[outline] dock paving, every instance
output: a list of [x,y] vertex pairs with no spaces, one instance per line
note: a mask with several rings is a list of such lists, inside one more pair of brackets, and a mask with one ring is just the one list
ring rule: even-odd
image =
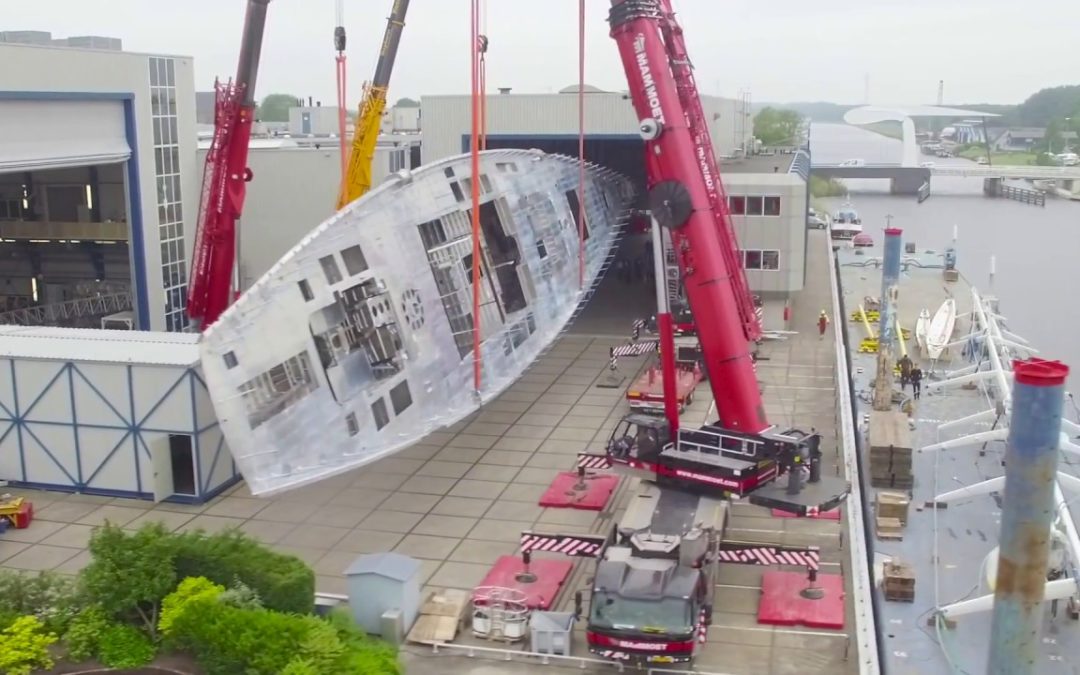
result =
[[[241,483],[209,503],[195,506],[14,489],[34,502],[38,518],[28,530],[9,530],[0,541],[0,566],[75,573],[89,562],[86,546],[93,528],[109,520],[131,530],[156,519],[173,531],[240,529],[278,550],[299,556],[315,569],[319,593],[346,594],[343,570],[360,554],[392,550],[420,559],[427,588],[474,588],[499,556],[516,553],[521,530],[568,533],[606,533],[617,520],[633,486],[624,479],[608,507],[600,512],[540,508],[536,503],[557,472],[573,469],[578,451],[602,452],[610,431],[627,410],[622,390],[595,387],[607,373],[610,347],[627,341],[632,320],[646,314],[651,293],[634,290],[643,300],[614,319],[611,302],[626,304],[627,288],[611,276],[604,282],[586,313],[510,388],[481,411],[393,456],[322,482],[268,498],[253,497]],[[767,414],[774,424],[816,429],[823,436],[823,472],[837,471],[836,382],[831,334],[821,341],[816,326],[818,310],[832,307],[825,233],[813,231],[810,235],[805,289],[794,297],[792,313],[794,336],[762,345],[757,373],[764,386]],[[846,655],[847,632],[854,629],[849,599],[844,632],[757,625],[756,614],[763,567],[722,565],[713,625],[695,668],[702,673],[842,674],[855,671],[856,654]],[[781,519],[754,505],[734,504],[727,536],[740,541],[819,546],[823,573],[838,573],[847,566],[838,521]],[[537,663],[470,658],[445,651],[436,656],[428,646],[406,645],[401,652],[409,675],[444,673],[532,673],[542,669]],[[589,588],[593,562],[576,558],[575,569],[555,604],[557,609],[572,610],[574,590]],[[711,396],[703,385],[686,415],[689,424],[703,423],[711,412]],[[627,385],[645,364],[647,357],[620,359],[619,370]],[[572,653],[587,657],[583,627],[577,626]],[[475,639],[465,629],[458,643],[502,647]],[[610,666],[587,666],[583,672],[611,672]],[[582,672],[577,664],[562,665]]]

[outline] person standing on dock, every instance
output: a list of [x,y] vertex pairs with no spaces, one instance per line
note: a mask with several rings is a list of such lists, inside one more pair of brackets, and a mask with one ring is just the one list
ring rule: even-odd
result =
[[907,384],[912,381],[912,374],[913,364],[907,354],[903,355],[898,364],[900,369],[901,380],[901,388],[903,392],[906,388]]
[[819,335],[819,339],[823,341],[829,322],[829,320],[826,314],[825,310],[821,310],[818,320]]
[[913,389],[913,396],[914,400],[919,400],[921,395],[921,381],[923,377],[923,373],[920,367],[916,366],[910,371],[910,378]]

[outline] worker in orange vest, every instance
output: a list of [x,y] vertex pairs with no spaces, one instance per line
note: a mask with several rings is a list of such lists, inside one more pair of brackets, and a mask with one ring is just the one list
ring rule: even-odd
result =
[[821,310],[818,320],[819,335],[819,339],[823,340],[829,323],[829,320],[826,314],[825,310]]

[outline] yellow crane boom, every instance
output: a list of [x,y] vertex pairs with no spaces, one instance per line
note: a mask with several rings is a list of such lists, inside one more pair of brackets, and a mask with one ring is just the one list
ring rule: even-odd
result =
[[372,187],[372,166],[383,113],[386,107],[386,98],[390,79],[403,28],[409,0],[394,0],[381,47],[374,78],[364,89],[364,93],[355,127],[351,149],[337,204],[339,210],[362,196]]

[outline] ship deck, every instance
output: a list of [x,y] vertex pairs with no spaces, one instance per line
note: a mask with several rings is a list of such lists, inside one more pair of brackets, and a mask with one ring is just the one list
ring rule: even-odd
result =
[[[498,557],[517,552],[522,530],[568,533],[606,533],[620,517],[633,486],[632,479],[624,479],[603,512],[542,508],[536,503],[558,472],[572,470],[579,451],[602,452],[611,429],[628,409],[622,390],[595,387],[607,373],[609,348],[627,341],[633,320],[651,313],[652,293],[645,285],[630,287],[609,274],[586,310],[529,372],[479,413],[389,458],[325,481],[269,498],[254,498],[242,483],[208,504],[196,506],[17,490],[34,501],[38,518],[28,530],[9,530],[0,541],[0,565],[11,568],[75,573],[90,560],[85,546],[94,527],[108,520],[129,529],[157,520],[174,530],[238,528],[279,550],[299,556],[315,568],[319,593],[345,594],[344,570],[359,554],[392,550],[421,559],[425,590],[442,588],[473,589]],[[846,543],[847,504],[842,520],[777,518],[761,507],[736,502],[731,509],[727,538],[742,541],[820,547],[823,574],[843,574],[846,599],[845,629],[836,631],[760,625],[756,620],[764,567],[728,564],[721,567],[713,625],[694,669],[700,673],[834,675],[857,672],[859,658],[853,641],[854,607]],[[844,470],[838,445],[836,355],[832,334],[819,340],[816,327],[818,310],[832,306],[826,232],[811,231],[805,288],[793,299],[793,329],[799,333],[764,345],[758,367],[770,420],[780,426],[813,427],[823,435],[824,472]],[[474,659],[460,651],[405,645],[402,658],[410,675],[445,673],[537,673],[537,662],[477,652]],[[574,590],[588,589],[593,560],[574,557],[575,567],[553,609],[572,610]],[[686,414],[687,423],[704,423],[712,405],[707,384],[703,384]],[[650,357],[620,359],[619,370],[628,385]],[[518,650],[524,646],[482,642],[462,629],[456,643]],[[574,632],[573,655],[588,656],[581,623]],[[609,665],[563,663],[578,672],[613,672]],[[631,249],[644,243],[630,237],[623,246]]]
[[[980,446],[925,453],[913,452],[913,486],[907,524],[899,541],[874,539],[875,577],[881,577],[883,561],[896,558],[912,567],[915,577],[914,602],[883,601],[880,587],[875,589],[881,620],[879,631],[885,657],[884,672],[897,675],[942,675],[987,672],[991,612],[962,616],[940,635],[928,621],[937,607],[991,593],[985,578],[984,558],[998,543],[1001,516],[999,496],[976,496],[940,509],[926,508],[933,496],[1002,475],[1005,442],[993,442]],[[853,266],[882,253],[880,245],[857,254],[845,245],[840,248],[841,279],[851,354],[865,471],[870,471],[865,416],[872,410],[871,393],[877,355],[857,353],[858,342],[866,335],[862,324],[849,321],[864,296],[881,296],[881,268]],[[914,406],[911,443],[916,448],[991,428],[990,422],[939,432],[939,424],[994,407],[981,390],[953,388],[927,391],[927,385],[944,376],[946,371],[970,365],[957,346],[924,381],[922,399]],[[918,353],[914,336],[919,311],[927,308],[932,315],[950,294],[957,300],[957,317],[971,311],[971,282],[961,275],[957,282],[944,282],[941,270],[912,268],[901,276],[899,291],[899,321],[911,334],[911,359],[929,373],[930,365]],[[1059,674],[1080,672],[1080,637],[1076,620],[1069,619],[1062,602],[1055,619],[1048,602],[1044,607],[1040,655],[1033,672]],[[958,318],[953,337],[960,339],[970,331],[970,318]],[[872,487],[866,497],[872,501],[877,489]],[[1076,471],[1062,462],[1062,471]],[[1007,316],[1010,308],[999,308]]]

